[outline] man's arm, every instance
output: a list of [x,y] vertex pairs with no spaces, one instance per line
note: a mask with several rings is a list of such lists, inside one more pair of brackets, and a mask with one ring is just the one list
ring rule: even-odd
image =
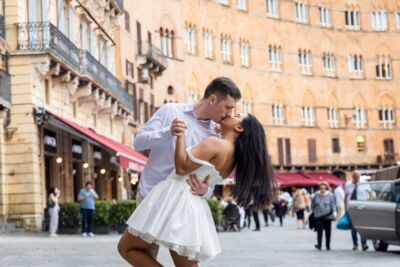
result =
[[137,151],[143,151],[152,148],[161,142],[169,138],[172,138],[171,128],[171,124],[174,113],[170,105],[166,104],[161,107],[150,119],[145,125],[137,134],[135,138],[134,146]]

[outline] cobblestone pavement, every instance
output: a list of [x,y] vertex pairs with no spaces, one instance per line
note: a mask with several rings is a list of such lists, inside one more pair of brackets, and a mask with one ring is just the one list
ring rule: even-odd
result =
[[[223,253],[211,262],[207,262],[200,265],[206,267],[258,267],[275,266],[290,267],[308,266],[312,267],[327,266],[336,266],[389,267],[400,266],[400,247],[389,246],[389,251],[384,253],[376,252],[371,248],[367,252],[357,251],[352,251],[351,237],[349,231],[334,230],[332,237],[331,251],[315,251],[314,246],[317,235],[309,230],[300,230],[296,229],[293,218],[286,218],[284,227],[275,226],[265,227],[259,232],[254,232],[249,229],[245,229],[240,232],[228,232],[220,233],[219,236]],[[0,266],[38,266],[42,267],[53,266],[129,266],[119,256],[116,250],[116,246],[119,239],[118,235],[97,236],[93,238],[83,238],[79,236],[62,235],[57,238],[49,238],[44,234],[19,233],[15,234],[0,234]],[[160,249],[159,261],[165,266],[174,266],[166,249]]]

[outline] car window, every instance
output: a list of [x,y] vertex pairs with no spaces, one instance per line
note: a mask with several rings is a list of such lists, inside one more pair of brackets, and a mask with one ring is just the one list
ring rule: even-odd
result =
[[394,195],[392,191],[392,183],[388,182],[390,183],[364,183],[357,185],[357,200],[362,201],[381,201],[390,202],[394,201]]
[[400,183],[396,183],[394,189],[395,198],[398,199],[396,198],[400,198]]

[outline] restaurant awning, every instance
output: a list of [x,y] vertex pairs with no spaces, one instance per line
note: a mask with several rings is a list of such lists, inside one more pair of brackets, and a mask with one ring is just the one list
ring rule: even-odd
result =
[[337,183],[341,183],[343,186],[345,183],[345,181],[332,174],[328,173],[318,172],[314,173],[314,172],[312,173],[300,173],[303,175],[307,177],[320,183],[324,181],[331,185],[336,185]]
[[96,142],[116,152],[116,156],[119,157],[120,166],[131,170],[137,172],[141,172],[143,169],[147,161],[147,157],[136,151],[132,148],[111,139],[102,135],[98,134],[94,131],[78,124],[61,117],[48,111],[47,113],[55,118],[59,121],[73,128],[82,134],[92,139]]
[[279,187],[288,187],[292,186],[301,187],[312,187],[317,185],[318,183],[317,181],[310,179],[306,177],[300,173],[275,173],[275,176],[278,183]]

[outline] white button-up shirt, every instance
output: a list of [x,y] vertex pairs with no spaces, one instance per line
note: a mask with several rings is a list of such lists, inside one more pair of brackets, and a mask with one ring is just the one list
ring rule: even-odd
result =
[[[186,147],[190,147],[198,144],[206,138],[210,136],[218,136],[215,130],[216,124],[211,120],[197,120],[194,111],[194,104],[172,103],[162,105],[150,119],[142,129],[137,133],[134,146],[137,151],[151,150],[147,163],[142,173],[138,188],[141,195],[146,196],[153,187],[166,178],[175,168],[174,156],[175,152],[176,137],[171,134],[171,124],[174,119],[178,118],[184,121],[188,127],[185,132],[186,143]],[[202,197],[210,197],[213,190],[209,189],[207,193]],[[202,180],[204,177],[200,177]]]

